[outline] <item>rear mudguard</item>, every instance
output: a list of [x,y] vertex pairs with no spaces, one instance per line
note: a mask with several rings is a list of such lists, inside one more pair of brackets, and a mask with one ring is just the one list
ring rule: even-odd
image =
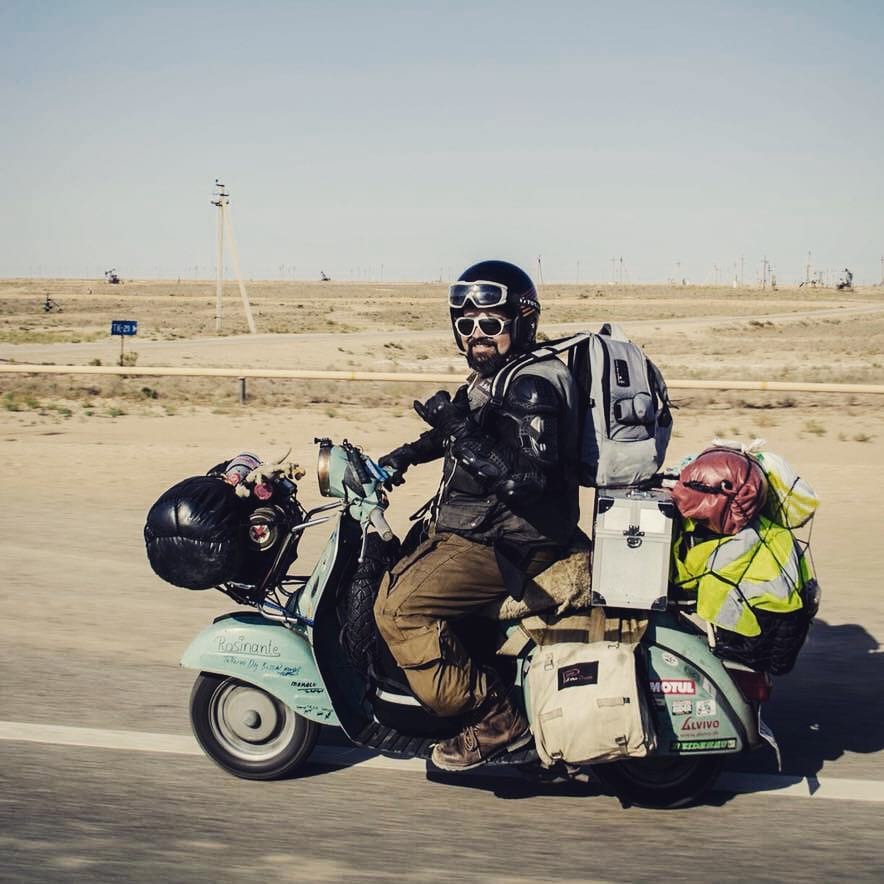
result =
[[760,741],[755,708],[745,700],[721,660],[712,654],[704,637],[667,625],[666,619],[652,619],[643,643],[649,691],[658,739],[657,754],[728,754],[758,747]]
[[339,722],[318,669],[308,639],[256,613],[238,612],[220,618],[197,635],[183,655],[181,665],[186,668],[234,677],[263,689],[304,717],[319,723],[338,726]]

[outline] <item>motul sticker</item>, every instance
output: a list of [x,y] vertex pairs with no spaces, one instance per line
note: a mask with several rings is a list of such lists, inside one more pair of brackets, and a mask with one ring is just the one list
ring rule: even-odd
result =
[[719,729],[721,723],[716,719],[695,719],[689,716],[684,721],[680,730],[683,732],[694,731],[710,731]]
[[671,705],[671,711],[672,715],[690,715],[693,711],[692,701],[688,700],[676,700]]
[[591,661],[572,664],[558,669],[558,690],[576,686],[593,685],[598,683],[598,661]]
[[664,679],[660,680],[651,680],[649,683],[652,694],[679,695],[691,695],[695,694],[695,681],[688,679]]
[[737,748],[737,742],[735,738],[729,738],[727,739],[699,740],[682,741],[678,740],[670,742],[670,751],[675,752],[700,752],[711,751],[734,750]]

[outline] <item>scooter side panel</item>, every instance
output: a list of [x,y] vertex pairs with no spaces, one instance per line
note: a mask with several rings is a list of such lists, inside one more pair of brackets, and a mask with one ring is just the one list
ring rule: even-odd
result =
[[712,654],[702,637],[656,623],[650,628],[646,646],[649,688],[658,736],[658,754],[709,754],[732,753],[756,746],[759,742],[754,710],[744,699],[720,660]]
[[181,665],[186,668],[231,676],[260,687],[304,717],[323,724],[340,725],[316,665],[312,650],[307,640],[281,625],[254,613],[245,612],[232,614],[221,618],[198,634],[182,656]]

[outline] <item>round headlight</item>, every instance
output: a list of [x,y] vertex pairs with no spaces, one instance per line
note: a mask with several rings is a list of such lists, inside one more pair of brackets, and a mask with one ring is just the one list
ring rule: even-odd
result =
[[317,475],[320,494],[323,496],[331,496],[330,489],[330,458],[331,446],[321,445],[319,451],[317,467]]

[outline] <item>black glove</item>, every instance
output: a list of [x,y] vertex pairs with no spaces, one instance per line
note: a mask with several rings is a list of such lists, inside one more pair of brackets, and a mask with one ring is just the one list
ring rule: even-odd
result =
[[442,430],[447,435],[460,437],[467,431],[470,411],[466,386],[462,385],[458,390],[453,401],[447,390],[442,390],[436,393],[425,402],[414,401],[414,409],[419,416],[432,427]]
[[384,484],[389,491],[393,486],[401,485],[405,482],[404,474],[408,467],[414,464],[414,453],[411,445],[404,445],[381,457],[378,461],[378,465],[382,467],[387,467],[395,471]]

